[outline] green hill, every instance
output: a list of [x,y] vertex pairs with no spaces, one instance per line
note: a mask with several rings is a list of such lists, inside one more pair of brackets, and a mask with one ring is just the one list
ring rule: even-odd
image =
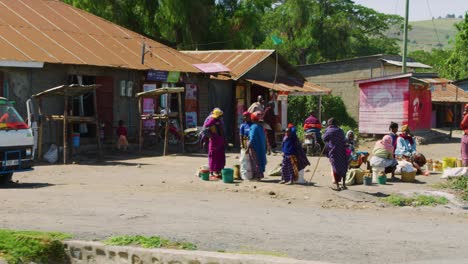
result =
[[[443,18],[439,19],[420,21],[416,21],[410,22],[411,29],[408,33],[409,44],[408,47],[409,51],[420,50],[424,50],[429,51],[435,48],[451,48],[453,44],[448,42],[453,39],[457,32],[455,24],[461,21],[461,19],[455,18]],[[400,33],[391,33],[390,36],[395,37],[402,40],[404,34]]]

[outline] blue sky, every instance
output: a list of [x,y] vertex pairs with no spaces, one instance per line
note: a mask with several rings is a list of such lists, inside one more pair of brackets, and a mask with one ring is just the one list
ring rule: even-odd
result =
[[[428,20],[435,16],[436,18],[440,16],[445,17],[446,14],[454,14],[458,17],[468,11],[468,0],[410,0],[409,19],[411,21]],[[352,0],[356,3],[376,10],[382,13],[393,14],[404,16],[406,0]]]

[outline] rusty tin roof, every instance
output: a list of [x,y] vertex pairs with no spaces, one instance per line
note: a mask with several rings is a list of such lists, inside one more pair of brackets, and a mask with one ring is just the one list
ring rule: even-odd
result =
[[453,84],[450,84],[450,83],[445,86],[435,87],[433,92],[432,93],[432,102],[449,103],[459,102],[462,103],[468,103],[468,97],[465,92],[464,90]]
[[236,80],[245,74],[261,62],[274,53],[274,50],[209,50],[205,51],[181,51],[182,53],[190,55],[200,60],[210,63],[221,63],[226,67],[230,69],[230,74],[233,79]]
[[[89,65],[124,68],[140,70],[153,69],[168,71],[195,72],[201,72],[191,64],[202,63],[201,61],[162,44],[89,13],[56,0],[0,0],[0,61],[39,62],[63,64]],[[142,44],[146,43],[145,65],[141,64]]]
[[261,80],[247,79],[251,83],[259,85],[263,87],[282,92],[287,92],[292,95],[326,95],[331,93],[331,89],[317,85],[306,81],[302,81],[294,78],[279,78],[276,83],[268,81]]

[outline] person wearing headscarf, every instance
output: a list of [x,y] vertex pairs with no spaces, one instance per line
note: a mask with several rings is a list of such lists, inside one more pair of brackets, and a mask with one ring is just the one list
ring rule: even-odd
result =
[[306,166],[310,165],[310,164],[304,151],[302,148],[296,133],[296,129],[293,124],[289,124],[283,139],[282,148],[283,153],[282,170],[282,180],[278,183],[290,185],[297,181],[299,176],[299,171],[303,170]]
[[398,136],[397,141],[395,152],[396,157],[404,157],[411,158],[416,152],[416,142],[413,136],[410,131],[408,125],[403,125],[401,129],[402,133]]
[[259,180],[263,178],[267,161],[266,158],[266,153],[267,149],[266,144],[266,139],[263,126],[259,125],[260,118],[263,114],[260,112],[253,112],[251,116],[252,125],[250,127],[249,136],[249,140],[246,152],[249,156],[251,166],[253,166],[252,171],[252,179]]
[[376,142],[374,148],[372,152],[372,157],[370,160],[370,165],[374,167],[378,167],[385,168],[385,173],[391,173],[392,179],[395,179],[395,170],[398,164],[397,160],[393,156],[394,149],[392,141],[392,137],[389,135],[385,135],[382,139]]
[[466,104],[464,108],[463,117],[463,119],[460,125],[460,127],[464,132],[464,134],[461,141],[461,156],[462,162],[464,167],[468,167],[468,104]]
[[210,179],[215,180],[222,178],[220,172],[224,168],[226,160],[225,155],[225,142],[223,124],[222,120],[223,112],[220,108],[215,108],[206,123],[205,126],[208,131],[209,142],[208,145],[208,153],[210,173],[211,175]]
[[332,172],[335,186],[332,187],[332,189],[337,191],[341,190],[339,183],[343,179],[343,185],[342,190],[347,188],[345,183],[346,179],[346,175],[348,168],[348,160],[346,154],[346,145],[345,136],[343,130],[337,126],[336,122],[334,118],[330,118],[327,123],[328,125],[325,133],[323,139],[326,143],[328,151],[328,157],[332,167]]

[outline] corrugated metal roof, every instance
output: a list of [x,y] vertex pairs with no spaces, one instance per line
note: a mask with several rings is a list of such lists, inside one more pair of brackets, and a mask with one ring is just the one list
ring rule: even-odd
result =
[[[432,67],[428,65],[418,62],[408,62],[407,60],[406,66],[410,68],[418,68],[431,69]],[[385,59],[380,59],[386,63],[396,66],[400,66],[400,68],[403,64],[402,61],[398,61]]]
[[434,87],[434,91],[432,93],[432,102],[450,102],[448,103],[459,102],[468,103],[468,96],[464,90],[453,84],[448,84],[445,86],[439,86]]
[[301,81],[296,79],[286,78],[279,78],[275,84],[270,81],[247,79],[246,80],[250,82],[261,86],[267,88],[278,91],[287,92],[293,95],[326,95],[331,93],[331,89],[316,85],[306,81]]
[[212,50],[208,51],[181,51],[181,52],[192,56],[200,60],[210,63],[220,63],[230,69],[231,76],[234,80],[238,79],[269,56],[274,53],[274,50]]
[[[154,69],[166,71],[201,72],[191,64],[203,62],[169,47],[79,9],[73,7],[57,0],[0,0],[0,60],[27,62],[42,62],[64,64],[91,65],[135,69],[139,70]],[[145,57],[145,65],[141,64],[142,43],[146,43],[147,53]]]

